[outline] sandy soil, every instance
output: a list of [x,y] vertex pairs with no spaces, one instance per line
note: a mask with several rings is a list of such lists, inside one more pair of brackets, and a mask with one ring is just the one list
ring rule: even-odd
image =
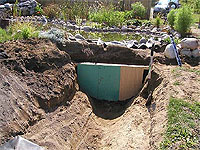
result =
[[[1,102],[0,117],[0,142],[2,143],[14,136],[20,135],[50,150],[74,150],[78,149],[83,150],[87,149],[92,150],[122,150],[126,149],[147,150],[158,149],[160,143],[163,139],[162,134],[165,132],[167,120],[167,107],[170,96],[184,99],[188,101],[200,101],[200,76],[198,72],[200,69],[200,65],[193,65],[192,60],[184,59],[183,69],[179,69],[176,65],[167,65],[158,63],[154,64],[151,80],[145,84],[140,93],[133,100],[122,102],[109,102],[96,100],[77,90],[76,77],[75,69],[70,61],[70,58],[66,52],[59,51],[50,41],[44,41],[30,40],[28,44],[27,41],[10,44],[14,46],[7,47],[9,43],[0,45],[1,50],[6,50],[10,58],[14,58],[14,61],[2,61],[0,69],[0,98]],[[42,72],[30,67],[37,63],[32,62],[43,62],[45,68]],[[17,54],[12,51],[15,47],[22,48],[21,52]],[[46,88],[53,84],[55,88],[60,86],[56,93],[52,88]],[[21,47],[29,45],[28,52]],[[63,61],[56,65],[58,59]],[[44,56],[52,57],[51,61]],[[27,62],[31,62],[31,65],[26,66]],[[190,62],[193,66],[190,65],[186,62]],[[42,43],[43,47],[38,47]],[[19,68],[24,68],[21,72]],[[40,101],[46,101],[42,104]],[[34,50],[33,46],[37,47]],[[33,84],[28,84],[32,81]],[[60,89],[65,89],[64,92]],[[38,96],[43,98],[38,99]],[[33,59],[34,57],[34,61],[29,61]],[[64,74],[66,78],[63,78]]]

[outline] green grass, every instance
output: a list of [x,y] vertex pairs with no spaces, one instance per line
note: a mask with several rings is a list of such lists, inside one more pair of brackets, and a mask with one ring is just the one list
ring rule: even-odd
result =
[[164,149],[162,150],[173,148],[171,147],[178,149],[198,149],[200,138],[199,133],[200,135],[200,103],[196,102],[194,103],[190,103],[183,100],[182,99],[170,98],[170,100],[168,108],[168,119],[167,130],[165,134],[164,140],[160,145],[160,149]]
[[29,23],[18,23],[20,22],[13,24],[9,26],[7,30],[1,29],[0,27],[0,43],[2,43],[6,41],[12,40],[25,39],[33,37],[38,37],[39,30],[38,32],[38,30],[33,24]]
[[176,86],[180,85],[182,84],[178,81],[176,81],[172,84]]
[[181,71],[192,72],[196,74],[196,75],[200,75],[200,70],[198,69],[191,68],[181,67],[176,67],[176,68],[172,70],[172,73],[176,76],[180,76],[181,75]]

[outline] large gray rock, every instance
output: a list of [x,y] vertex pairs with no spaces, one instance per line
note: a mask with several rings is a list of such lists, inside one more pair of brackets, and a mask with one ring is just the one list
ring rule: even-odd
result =
[[129,48],[139,49],[138,48],[138,41],[134,40],[130,40],[132,41],[128,41],[126,46]]
[[141,38],[139,43],[142,44],[146,44],[147,40],[143,37]]
[[127,32],[128,30],[129,29],[125,26],[124,25],[121,29],[122,32]]
[[196,57],[200,57],[200,49],[195,49],[197,50],[194,50],[191,52],[193,57],[198,58]]
[[191,53],[190,49],[185,48],[181,50],[180,53],[182,56],[186,56],[191,57],[192,55],[192,51]]
[[167,45],[165,50],[164,53],[165,56],[170,59],[174,59],[175,58],[174,49],[172,44],[168,44],[170,45]]
[[13,4],[7,3],[5,4],[4,5],[6,9],[10,9],[11,10],[13,6]]
[[3,9],[7,8],[3,5],[0,5],[0,10]]
[[194,50],[198,48],[199,45],[198,40],[199,39],[193,38],[185,38],[181,41],[180,45],[181,43],[181,48],[185,48]]
[[85,39],[82,35],[78,34],[76,34],[75,37],[76,39],[81,40],[85,40]]
[[139,45],[139,49],[147,49],[148,48],[146,44],[143,43]]
[[87,32],[91,31],[91,27],[87,26],[85,26],[81,28],[82,30]]

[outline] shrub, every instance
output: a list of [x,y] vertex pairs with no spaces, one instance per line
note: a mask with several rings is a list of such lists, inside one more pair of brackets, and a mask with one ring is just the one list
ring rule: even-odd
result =
[[180,1],[181,5],[186,5],[190,7],[194,12],[200,14],[200,0],[182,0]]
[[7,30],[5,30],[0,28],[0,43],[10,40],[25,39],[33,37],[38,37],[38,33],[39,33],[36,27],[30,23],[22,23],[16,22],[18,23],[12,24],[10,25]]
[[127,20],[129,20],[133,18],[133,14],[132,11],[125,11],[124,18]]
[[168,22],[172,29],[173,27],[174,29],[174,25],[176,14],[176,10],[174,9],[172,10],[171,10],[167,16],[167,18]]
[[43,14],[44,13],[42,8],[40,4],[36,4],[38,5],[35,7],[35,15],[39,15],[39,16]]
[[191,10],[188,8],[190,7],[184,6],[182,8],[178,9],[176,16],[175,22],[174,26],[177,31],[182,35],[180,36],[185,36],[188,31],[190,28],[193,22],[193,19]]
[[76,18],[85,19],[87,19],[88,18],[89,8],[88,2],[86,0],[78,1],[74,0],[76,1],[70,2],[71,1],[67,1],[63,4],[60,4],[59,6],[61,10],[60,17],[65,20],[69,19],[72,20],[76,20]]
[[25,22],[23,23],[18,22],[12,25],[8,28],[8,33],[12,35],[12,39],[18,40],[16,39],[25,39],[33,37],[38,37],[38,32],[35,26],[31,23],[30,22],[26,23]]
[[153,22],[154,25],[158,28],[163,24],[163,20],[161,19],[160,15],[157,15],[157,16]]
[[125,14],[124,12],[116,11],[115,12],[114,8],[108,9],[104,7],[102,9],[98,10],[95,12],[90,12],[89,15],[89,19],[92,21],[97,22],[101,24],[105,24],[107,26],[119,26],[123,24],[125,20]]
[[44,6],[43,12],[44,10],[44,15],[45,15],[49,18],[53,19],[54,18],[58,18],[59,16],[59,14],[60,10],[59,5],[55,4],[51,4],[49,5],[45,7]]
[[7,33],[6,30],[5,30],[1,28],[0,29],[0,43],[10,40],[11,38],[10,34]]
[[137,3],[133,3],[131,6],[133,15],[134,18],[139,19],[144,19],[145,17],[146,10],[142,3],[140,2],[135,2]]

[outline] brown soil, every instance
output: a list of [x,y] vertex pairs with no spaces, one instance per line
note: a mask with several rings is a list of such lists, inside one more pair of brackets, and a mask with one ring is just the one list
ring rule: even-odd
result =
[[[98,149],[107,150],[137,149],[141,150],[145,149],[150,150],[159,148],[159,144],[163,139],[162,133],[165,131],[167,120],[167,107],[170,96],[184,99],[188,101],[200,101],[200,77],[198,73],[190,69],[200,70],[200,65],[194,65],[199,63],[198,59],[195,59],[196,63],[192,66],[187,63],[193,61],[185,58],[183,67],[186,69],[176,69],[177,66],[162,64],[156,58],[156,63],[153,68],[152,79],[146,83],[140,93],[133,100],[122,102],[109,102],[96,100],[77,90],[75,66],[71,63],[70,56],[65,52],[60,50],[48,40],[39,40],[33,39],[31,40],[10,42],[0,45],[0,51],[3,50],[7,52],[9,58],[5,60],[0,60],[0,98],[1,102],[0,107],[0,143],[3,143],[14,136],[20,135],[50,150]],[[133,61],[136,54],[138,59],[146,58],[147,56],[138,51],[131,51]],[[116,57],[115,62],[123,62],[116,51]],[[163,54],[157,54],[159,58],[163,58]],[[177,80],[179,85],[174,84]],[[107,52],[107,61],[109,56]]]

